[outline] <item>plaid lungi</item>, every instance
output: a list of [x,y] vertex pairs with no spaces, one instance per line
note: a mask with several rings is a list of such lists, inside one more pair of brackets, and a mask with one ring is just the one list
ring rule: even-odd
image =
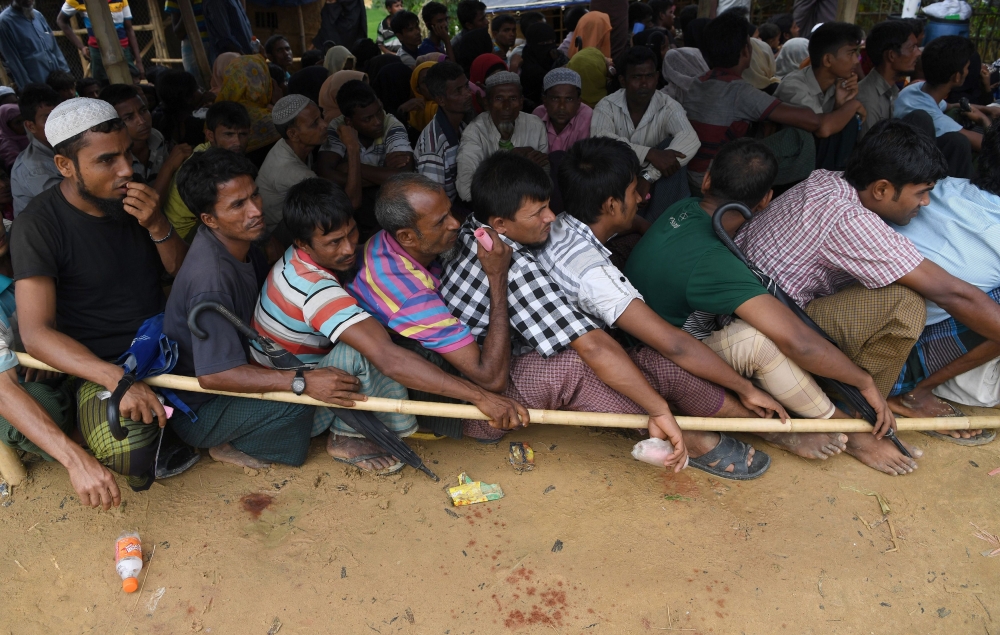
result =
[[[890,394],[897,395],[909,392],[920,382],[985,341],[982,336],[970,330],[952,317],[943,321],[926,327],[913,348]],[[1000,288],[987,292],[994,302],[1000,303]]]
[[806,306],[805,311],[837,344],[847,357],[873,377],[876,386],[883,396],[888,396],[897,379],[910,351],[920,336],[926,320],[926,308],[924,300],[918,293],[899,284],[893,284],[877,289],[869,289],[859,284],[854,284],[832,295],[815,299]]
[[[74,382],[73,378],[64,378],[42,382],[29,382],[21,384],[22,388],[46,411],[60,430],[68,435],[72,434],[76,422],[74,414],[75,403],[73,394]],[[53,462],[53,458],[29,439],[4,418],[0,416],[0,442],[17,449],[39,455],[46,461]]]

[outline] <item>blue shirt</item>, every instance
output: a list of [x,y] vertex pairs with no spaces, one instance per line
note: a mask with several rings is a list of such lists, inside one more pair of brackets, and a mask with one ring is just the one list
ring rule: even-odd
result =
[[931,117],[934,124],[936,136],[941,136],[947,133],[960,131],[964,128],[958,122],[944,114],[946,103],[943,99],[940,103],[936,103],[932,97],[922,90],[925,82],[915,82],[903,89],[899,94],[893,106],[893,118],[901,118],[915,111],[926,111]]
[[[924,257],[945,269],[950,274],[987,292],[1000,286],[1000,197],[974,186],[967,179],[947,178],[938,182],[930,194],[930,203],[920,209],[919,213],[908,225],[895,228],[913,243]],[[936,324],[948,318],[948,313],[934,303],[927,302],[927,325]]]
[[4,372],[19,365],[17,359],[11,348],[14,343],[13,318],[15,311],[15,301],[13,280],[0,274],[0,372]]
[[429,38],[425,38],[421,43],[417,49],[418,57],[426,54],[438,52],[446,55],[446,48],[443,40],[439,45],[435,45]]
[[44,16],[37,10],[32,11],[34,19],[30,20],[11,6],[0,12],[0,50],[10,70],[14,80],[22,90],[29,83],[44,83],[49,73],[55,70],[70,71],[68,65]]

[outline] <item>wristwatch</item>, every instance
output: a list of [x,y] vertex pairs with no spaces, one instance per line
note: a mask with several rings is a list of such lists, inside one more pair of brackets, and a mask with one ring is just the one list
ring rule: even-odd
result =
[[302,395],[305,390],[306,384],[304,377],[304,371],[300,369],[296,371],[296,372],[291,384],[292,391],[296,395]]
[[648,172],[644,170],[641,174],[643,179],[652,184],[654,180]]

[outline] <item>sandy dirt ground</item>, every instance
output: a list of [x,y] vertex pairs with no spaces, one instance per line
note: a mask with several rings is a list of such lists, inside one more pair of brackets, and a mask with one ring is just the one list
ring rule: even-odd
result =
[[[846,456],[812,463],[772,448],[770,473],[751,483],[726,482],[689,468],[676,477],[631,459],[632,440],[616,432],[539,425],[513,435],[537,449],[535,470],[517,476],[507,462],[507,441],[493,447],[452,440],[413,443],[442,481],[438,484],[410,469],[381,480],[331,462],[317,438],[304,468],[277,467],[254,475],[204,458],[196,467],[143,493],[126,492],[121,510],[98,512],[80,506],[60,465],[32,463],[30,480],[0,506],[0,633],[301,634],[429,633],[446,635],[504,633],[895,633],[1000,634],[1000,558],[982,555],[995,547],[973,536],[976,526],[1000,534],[1000,478],[986,475],[1000,464],[1000,443],[966,449],[910,432],[902,436],[927,451],[916,474],[905,477],[882,476]],[[124,594],[112,563],[114,540],[127,527],[140,530],[146,555],[141,593]],[[462,470],[477,479],[502,485],[506,497],[495,502],[453,509],[445,489]],[[876,497],[863,492],[878,492],[890,508],[886,523]]]

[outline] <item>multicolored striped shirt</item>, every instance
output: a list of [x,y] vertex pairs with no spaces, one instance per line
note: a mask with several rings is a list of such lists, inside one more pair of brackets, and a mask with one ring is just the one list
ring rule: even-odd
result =
[[441,266],[436,261],[429,270],[415,260],[383,229],[373,236],[364,246],[362,263],[355,279],[346,286],[348,290],[366,311],[399,335],[418,341],[426,348],[442,354],[454,351],[474,342],[469,328],[450,313],[439,291]]
[[[109,6],[115,27],[121,46],[127,48],[129,44],[128,37],[124,27],[124,20],[132,20],[132,14],[127,0],[109,0]],[[88,33],[88,47],[98,47],[98,42],[94,34],[91,22],[88,15],[85,2],[81,0],[66,0],[62,6],[61,13],[71,17],[78,13],[80,14]]]
[[15,321],[16,317],[15,308],[14,286],[12,278],[0,275],[0,372],[4,372],[19,365],[17,359],[13,352]]
[[[357,301],[345,291],[334,273],[314,263],[307,254],[292,245],[272,268],[259,296],[252,323],[255,328],[307,364],[316,364],[328,353],[345,330],[370,316],[359,306]],[[252,349],[255,360],[265,366],[270,366],[269,359]]]
[[[202,40],[208,42],[208,31],[205,23],[202,6],[202,0],[191,0],[191,3],[197,26]],[[164,13],[170,14],[173,13],[180,13],[179,7],[176,0],[165,0],[164,9]]]

